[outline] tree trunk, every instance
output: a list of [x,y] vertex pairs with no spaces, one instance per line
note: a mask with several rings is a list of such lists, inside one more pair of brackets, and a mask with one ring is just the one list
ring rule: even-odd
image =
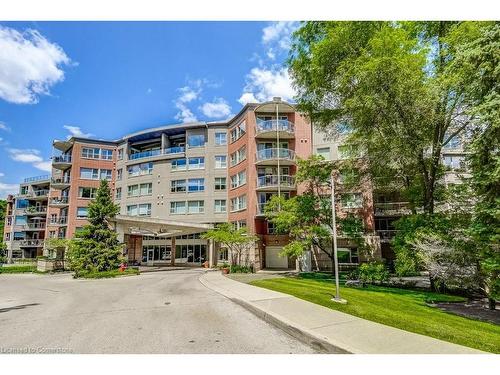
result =
[[488,298],[488,308],[491,310],[495,310],[496,308],[496,300],[492,298]]

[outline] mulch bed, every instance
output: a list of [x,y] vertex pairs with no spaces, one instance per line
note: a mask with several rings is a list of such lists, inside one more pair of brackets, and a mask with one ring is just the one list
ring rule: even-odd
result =
[[444,311],[458,315],[468,318],[475,319],[488,322],[495,324],[500,325],[500,311],[497,306],[497,310],[488,310],[486,301],[480,300],[476,300],[463,303],[443,303],[443,302],[434,304],[432,305]]

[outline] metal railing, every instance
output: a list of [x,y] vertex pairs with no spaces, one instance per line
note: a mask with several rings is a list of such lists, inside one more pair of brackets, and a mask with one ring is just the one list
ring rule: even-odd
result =
[[52,184],[70,184],[70,176],[63,176],[65,177],[60,177],[52,178],[51,181]]
[[44,222],[40,222],[38,223],[30,223],[24,224],[24,228],[27,229],[45,229],[46,227],[46,223]]
[[295,153],[293,150],[282,148],[267,148],[269,149],[264,149],[257,151],[256,156],[256,161],[263,161],[277,159],[283,159],[292,161],[295,160]]
[[66,225],[67,223],[67,217],[65,216],[61,217],[50,218],[50,224],[55,225]]
[[146,151],[130,154],[128,157],[129,160],[135,160],[145,158],[153,157],[163,155],[167,155],[183,153],[185,152],[185,147],[177,146],[176,147],[172,147],[164,149],[158,149]]
[[71,159],[71,155],[59,155],[61,156],[57,156],[53,157],[53,163],[71,163],[72,157]]
[[69,200],[69,198],[67,197],[55,197],[50,199],[50,203],[51,205],[55,205],[68,204]]
[[47,207],[45,206],[29,206],[24,209],[25,214],[43,214],[47,212]]
[[[278,176],[276,175],[268,175],[264,176],[261,176],[257,178],[257,186],[258,188],[265,187],[276,187],[278,186]],[[279,185],[282,187],[294,187],[295,185],[295,178],[292,176],[286,175],[283,175],[279,176],[280,183]]]
[[45,189],[41,190],[33,191],[33,196],[38,197],[43,197],[48,196],[49,192],[49,190],[48,189]]
[[411,210],[409,206],[409,202],[391,202],[379,203],[375,202],[374,205],[374,210],[375,214],[381,215],[402,214],[411,214]]
[[294,133],[294,124],[287,120],[279,120],[273,119],[275,120],[258,121],[256,126],[257,134],[268,132],[277,131],[282,131],[290,133]]
[[392,239],[396,234],[397,231],[395,230],[376,230],[376,232],[380,237],[382,241],[388,241]]
[[26,183],[36,182],[39,181],[50,180],[50,175],[39,175],[41,176],[37,176],[26,178],[25,178],[23,182]]
[[44,240],[40,239],[27,239],[25,240],[20,240],[19,242],[19,246],[24,247],[40,247],[44,245]]

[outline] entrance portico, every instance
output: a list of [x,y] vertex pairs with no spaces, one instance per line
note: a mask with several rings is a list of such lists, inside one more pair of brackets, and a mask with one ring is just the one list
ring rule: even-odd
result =
[[145,265],[177,265],[200,266],[207,260],[210,267],[216,265],[217,257],[213,241],[202,239],[200,234],[213,228],[213,224],[207,224],[176,221],[165,219],[123,215],[116,215],[115,220],[115,228],[121,241],[125,243],[126,254],[130,262],[135,262]]

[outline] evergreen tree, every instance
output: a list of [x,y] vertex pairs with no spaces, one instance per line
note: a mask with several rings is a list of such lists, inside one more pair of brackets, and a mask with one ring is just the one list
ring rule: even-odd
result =
[[71,267],[75,272],[75,277],[87,272],[99,272],[112,270],[118,268],[121,262],[123,262],[122,251],[123,245],[118,241],[116,231],[110,228],[110,222],[116,215],[119,211],[118,205],[114,204],[111,197],[111,193],[107,180],[102,180],[96,194],[96,198],[88,205],[88,218],[89,224],[85,226],[82,230],[76,233],[74,238],[71,240],[68,251],[68,257]]

